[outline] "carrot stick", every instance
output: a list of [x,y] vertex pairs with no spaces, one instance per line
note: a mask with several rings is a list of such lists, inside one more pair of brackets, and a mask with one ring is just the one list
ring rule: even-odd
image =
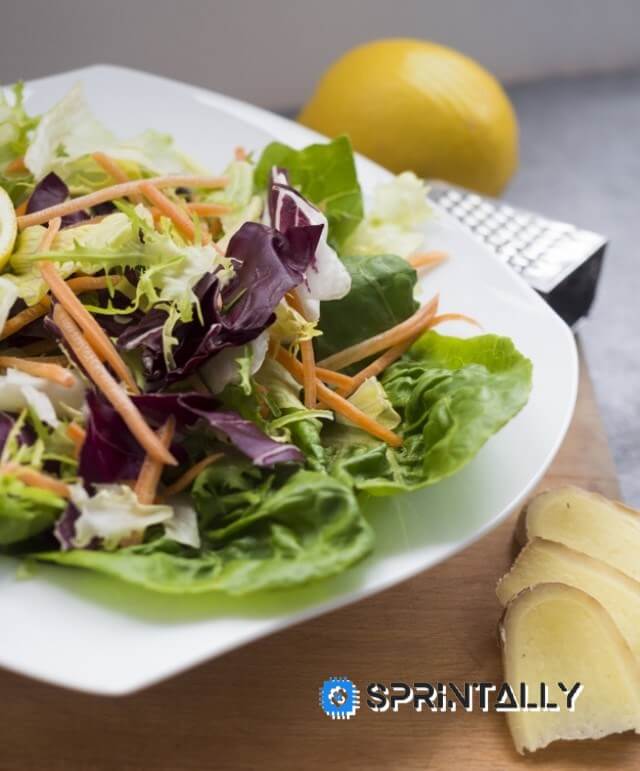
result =
[[[398,435],[378,423],[341,396],[330,389],[319,381],[316,381],[318,399],[332,409],[341,414],[358,427],[370,434],[386,442],[392,446],[397,447],[402,444],[402,438]],[[290,354],[281,348],[278,352],[277,359],[293,376],[299,382],[303,382],[303,371],[302,364]]]
[[58,364],[53,363],[39,362],[33,359],[30,360],[17,357],[7,356],[0,356],[0,367],[7,368],[12,368],[24,372],[33,376],[42,378],[58,384],[64,387],[69,388],[73,386],[76,382],[75,378],[71,372]]
[[86,430],[73,421],[67,426],[67,435],[75,445],[75,455],[76,459],[80,457],[82,447],[86,438]]
[[[6,322],[5,326],[0,333],[0,341],[10,336],[47,313],[51,306],[51,299],[47,296],[34,305],[21,311]],[[111,278],[105,277],[94,277],[84,276],[70,279],[66,281],[67,286],[76,294],[108,288],[110,283],[114,285],[118,283],[121,277],[115,276]]]
[[434,317],[438,306],[439,296],[437,295],[406,320],[386,331],[332,355],[318,363],[324,368],[339,370],[354,363],[395,345],[415,335],[418,331],[426,326],[426,322]]
[[482,325],[473,318],[464,314],[456,313],[448,313],[435,316],[431,321],[429,325],[430,328],[445,322],[454,321],[461,321],[466,322],[481,329],[482,329]]
[[49,297],[45,297],[34,305],[23,310],[8,320],[0,332],[0,341],[14,334],[35,320],[45,315],[49,311],[51,304]]
[[25,215],[30,197],[26,197],[28,198],[24,200],[15,208],[15,212],[17,217]]
[[407,349],[411,346],[422,332],[390,348],[352,378],[352,382],[349,388],[339,388],[337,392],[346,398],[349,396],[366,380],[371,377],[376,377],[405,353]]
[[480,326],[473,318],[457,313],[448,313],[433,317],[419,332],[412,337],[392,347],[362,370],[351,379],[350,387],[338,387],[338,393],[347,398],[368,378],[377,376],[404,354],[422,334],[424,331],[447,321],[466,321],[476,326]]
[[353,383],[353,378],[335,371],[316,366],[315,370],[316,376],[320,380],[329,384],[338,386],[339,390],[343,388],[350,389]]
[[419,252],[412,255],[408,258],[409,264],[416,270],[424,268],[430,269],[440,264],[444,261],[448,259],[449,255],[447,253],[440,251],[433,251],[429,252]]
[[96,353],[110,364],[114,371],[133,393],[139,394],[139,390],[127,366],[120,356],[109,338],[93,317],[82,304],[60,276],[53,263],[45,261],[39,263],[40,271],[55,297],[82,329]]
[[[134,490],[139,502],[148,505],[153,503],[156,497],[157,487],[161,477],[164,466],[165,465],[149,455],[147,455],[142,465]],[[157,433],[158,438],[164,447],[168,450],[172,442],[175,430],[175,417],[171,415]]]
[[88,375],[120,415],[140,444],[150,456],[165,464],[178,465],[175,459],[144,420],[141,414],[126,392],[107,371],[94,350],[84,337],[80,329],[65,308],[60,304],[56,304],[53,311],[53,317],[67,343]]
[[[306,409],[314,409],[316,404],[317,398],[315,363],[315,357],[312,340],[304,340],[300,342],[300,347],[302,358],[303,374],[304,402]],[[302,304],[295,293],[287,293],[287,301],[295,311],[299,313],[303,318],[306,318]]]
[[214,217],[227,214],[233,211],[233,207],[227,204],[215,203],[208,203],[188,202],[186,205],[187,210],[203,217]]
[[24,157],[19,157],[10,162],[6,167],[5,171],[10,174],[28,171],[24,161]]
[[188,487],[204,469],[216,462],[220,459],[224,457],[224,453],[215,453],[204,458],[187,471],[175,482],[164,490],[163,494],[156,498],[156,502],[160,503],[165,501],[168,498],[178,494]]
[[[218,217],[233,211],[233,207],[225,204],[186,202],[183,207],[189,212],[205,218]],[[155,221],[165,213],[155,206],[151,206],[150,209]]]
[[315,357],[313,348],[313,344],[311,340],[304,340],[300,342],[300,347],[302,358],[303,372],[304,404],[307,409],[314,409],[317,401],[317,383],[315,367]]
[[38,246],[38,251],[48,251],[51,247],[55,238],[61,227],[61,217],[55,217],[48,221],[48,225],[47,230],[42,237]]
[[143,182],[140,186],[140,190],[149,201],[151,201],[160,212],[171,219],[182,234],[190,241],[195,241],[196,232],[194,224],[190,217],[174,203],[163,193],[152,184],[148,182]]
[[[116,161],[107,155],[101,152],[96,152],[92,154],[92,156],[95,162],[118,183],[125,183],[130,181],[128,176]],[[142,198],[139,194],[133,193],[128,197],[135,203],[142,203]]]
[[140,186],[146,182],[150,183],[159,188],[174,188],[184,186],[195,188],[217,189],[225,187],[229,180],[224,177],[212,177],[192,175],[175,175],[154,177],[144,180],[136,180],[117,184],[36,212],[18,217],[18,225],[20,229],[33,225],[45,223],[55,217],[68,215],[115,199],[127,197],[140,191]]
[[0,467],[0,474],[13,476],[27,485],[47,490],[63,498],[69,498],[70,492],[68,486],[64,483],[48,475],[31,468],[26,467],[22,467],[15,463],[7,463]]

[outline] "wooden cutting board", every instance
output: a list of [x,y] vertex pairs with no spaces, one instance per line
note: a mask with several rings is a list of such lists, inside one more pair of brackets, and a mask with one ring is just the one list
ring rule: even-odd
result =
[[[114,700],[63,691],[8,673],[0,673],[0,766],[2,770],[72,771],[76,769],[148,769],[152,771],[195,771],[229,769],[296,770],[359,769],[517,769],[537,765],[550,769],[640,767],[640,741],[632,735],[615,736],[598,742],[561,743],[524,760],[514,752],[503,715],[481,712],[444,714],[401,709],[398,713],[373,713],[364,707],[351,721],[331,721],[318,706],[318,689],[326,677],[344,675],[363,685],[372,681],[501,682],[501,666],[494,632],[500,609],[493,591],[497,580],[507,569],[512,559],[513,517],[484,539],[443,565],[372,598],[265,639],[134,696]],[[572,482],[617,497],[618,485],[587,373],[583,366],[577,412],[569,434],[541,488]],[[46,629],[42,629],[42,643],[46,646]]]

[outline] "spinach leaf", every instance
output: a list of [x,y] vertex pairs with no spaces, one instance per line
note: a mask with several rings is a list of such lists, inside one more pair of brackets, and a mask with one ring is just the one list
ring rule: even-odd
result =
[[37,488],[28,486],[16,479],[9,476],[0,476],[0,545],[7,545],[14,544],[32,537],[51,527],[56,519],[62,512],[67,504],[64,500],[50,492]]
[[405,356],[384,374],[382,381],[392,405],[402,416],[403,447],[395,450],[384,445],[337,446],[331,472],[346,483],[350,480],[357,489],[376,495],[386,495],[430,485],[454,473],[472,459],[488,439],[520,411],[526,403],[530,392],[532,368],[531,362],[518,352],[510,339],[491,335],[465,339],[442,336],[431,330],[421,337]]
[[273,142],[265,148],[256,166],[254,178],[257,190],[261,192],[267,187],[273,166],[288,169],[290,183],[325,213],[329,224],[329,239],[339,246],[364,217],[362,194],[357,178],[351,143],[345,135],[327,143],[310,145],[300,151],[278,142]]
[[35,559],[66,565],[92,569],[152,590],[174,594],[191,594],[216,591],[237,595],[264,590],[295,586],[341,572],[365,556],[372,549],[373,533],[360,511],[351,487],[321,473],[300,470],[279,489],[269,494],[245,517],[230,526],[200,551],[191,550],[164,539],[114,552],[78,550],[34,554]]
[[406,319],[417,310],[418,304],[413,295],[418,273],[403,259],[393,255],[374,255],[370,256],[344,256],[343,261],[351,275],[352,283],[350,292],[342,299],[322,303],[319,327],[324,333],[314,341],[318,358],[322,359],[336,352],[386,330]]

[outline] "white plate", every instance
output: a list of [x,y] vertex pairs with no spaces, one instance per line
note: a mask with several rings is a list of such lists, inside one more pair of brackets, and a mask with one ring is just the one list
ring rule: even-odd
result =
[[[456,476],[422,492],[377,501],[369,510],[377,535],[374,555],[341,576],[297,590],[240,600],[215,595],[192,598],[165,598],[85,571],[42,566],[33,580],[16,580],[17,561],[0,558],[0,666],[56,684],[99,694],[127,694],[281,628],[360,599],[429,568],[473,542],[497,524],[525,498],[550,464],[568,428],[575,402],[577,386],[577,354],[571,331],[527,285],[440,211],[426,229],[429,247],[447,250],[454,258],[423,280],[420,292],[425,297],[440,289],[442,310],[461,311],[478,319],[487,331],[508,335],[534,363],[534,388],[527,407],[480,451],[479,455]],[[258,150],[274,138],[301,147],[318,137],[301,126],[264,111],[208,91],[131,70],[108,66],[97,66],[30,82],[26,88],[28,109],[38,112],[48,108],[80,80],[96,113],[108,126],[125,137],[151,127],[172,133],[181,147],[216,172],[225,166],[236,144]],[[389,177],[387,172],[363,158],[358,158],[358,171],[364,190]]]

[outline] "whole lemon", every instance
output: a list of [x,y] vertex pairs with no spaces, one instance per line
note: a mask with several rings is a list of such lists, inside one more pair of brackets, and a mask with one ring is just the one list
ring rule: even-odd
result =
[[349,135],[356,150],[395,172],[411,170],[423,177],[441,179],[490,195],[497,195],[502,191],[517,167],[518,151],[518,128],[513,108],[504,90],[493,76],[471,59],[451,49],[434,43],[411,39],[387,39],[367,43],[348,52],[333,64],[321,79],[314,94],[298,117],[301,123],[328,136]]

